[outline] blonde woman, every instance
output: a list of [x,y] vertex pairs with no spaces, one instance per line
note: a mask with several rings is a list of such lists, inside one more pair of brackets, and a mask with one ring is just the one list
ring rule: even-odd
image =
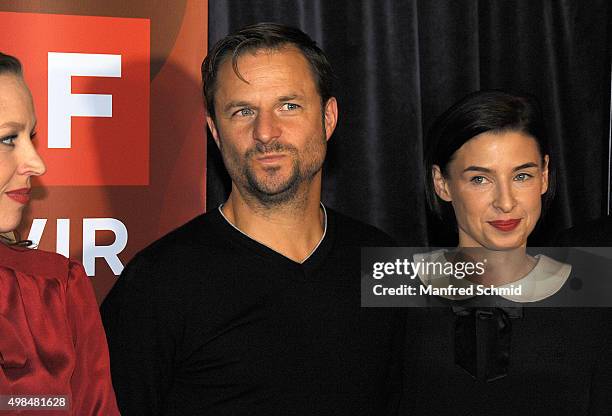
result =
[[21,66],[16,58],[0,53],[0,232],[7,233],[1,236],[0,251],[0,410],[36,410],[36,414],[105,415],[119,415],[110,378],[108,352],[105,337],[92,287],[81,265],[56,254],[27,248],[28,242],[13,241],[10,234],[20,223],[23,211],[30,198],[31,178],[45,173],[46,166],[31,143],[36,134],[36,119],[31,94],[23,78]]

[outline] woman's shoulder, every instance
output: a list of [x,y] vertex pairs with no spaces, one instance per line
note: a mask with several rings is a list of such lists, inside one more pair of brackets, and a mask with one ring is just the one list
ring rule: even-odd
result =
[[34,249],[14,246],[10,246],[0,243],[0,267],[12,270],[19,273],[53,279],[66,280],[72,275],[77,274],[81,274],[82,266],[77,262],[69,259],[59,254],[38,249]]

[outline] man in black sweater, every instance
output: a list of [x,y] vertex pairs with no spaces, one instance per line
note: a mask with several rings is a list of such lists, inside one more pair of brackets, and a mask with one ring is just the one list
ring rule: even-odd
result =
[[320,203],[321,171],[328,141],[337,122],[337,103],[331,92],[332,70],[324,54],[308,36],[297,29],[275,24],[258,24],[244,28],[218,42],[202,64],[208,124],[232,180],[231,194],[222,206],[192,220],[139,253],[127,267],[101,308],[109,342],[113,381],[122,415],[393,415],[401,387],[401,348],[404,317],[395,310],[360,308],[360,246],[383,246],[392,243],[383,232],[338,214]]

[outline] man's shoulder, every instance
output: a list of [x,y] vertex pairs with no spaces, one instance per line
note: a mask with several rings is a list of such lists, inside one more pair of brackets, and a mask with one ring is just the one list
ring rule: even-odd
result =
[[200,215],[163,236],[139,252],[128,262],[119,279],[122,284],[117,286],[129,286],[146,293],[178,290],[177,287],[190,287],[189,283],[208,275],[208,270],[216,263],[219,252],[227,242],[220,236],[219,215],[217,209]]
[[186,223],[171,231],[157,240],[153,242],[137,254],[135,258],[152,260],[156,262],[161,259],[169,257],[173,258],[180,257],[196,252],[205,254],[208,250],[202,248],[210,248],[223,244],[224,239],[220,235],[220,215],[216,209],[209,212],[199,215]]
[[337,239],[342,245],[351,245],[366,247],[368,246],[373,247],[396,246],[395,241],[388,234],[376,227],[351,217],[329,208],[326,208],[330,221],[335,228]]

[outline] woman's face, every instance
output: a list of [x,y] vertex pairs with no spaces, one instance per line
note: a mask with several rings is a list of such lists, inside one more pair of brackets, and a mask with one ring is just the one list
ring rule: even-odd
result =
[[535,139],[521,132],[514,131],[486,132],[472,138],[456,151],[447,167],[447,176],[443,177],[438,166],[434,166],[433,171],[435,191],[441,199],[452,203],[458,226],[460,247],[483,247],[494,250],[506,250],[526,246],[527,238],[535,227],[541,212],[541,197],[548,189],[548,154],[542,159]]
[[31,140],[35,129],[36,121],[32,99],[29,90],[21,78],[12,74],[0,74],[0,232],[6,232],[14,230],[20,222],[23,210],[29,199],[31,183],[31,177],[41,175],[45,172],[46,168],[42,160],[34,148]]

